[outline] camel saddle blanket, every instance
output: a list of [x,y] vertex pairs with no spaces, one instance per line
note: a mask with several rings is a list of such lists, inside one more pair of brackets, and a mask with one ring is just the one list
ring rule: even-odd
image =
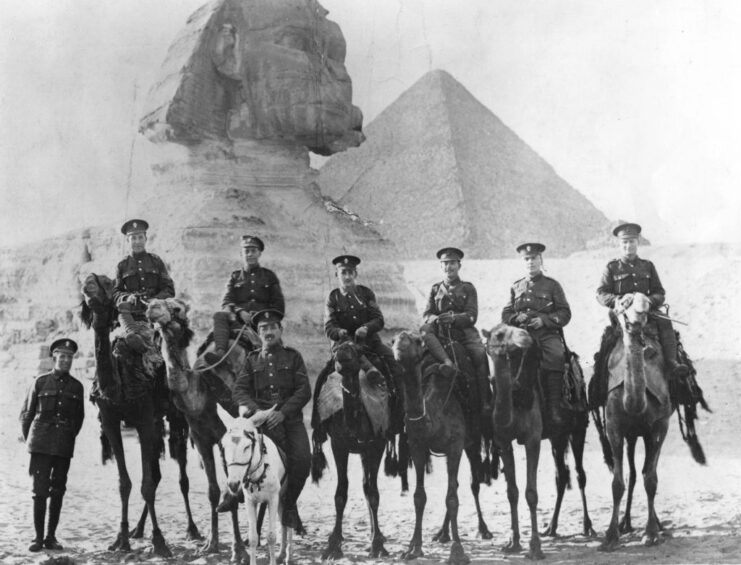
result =
[[[662,370],[663,364],[661,357],[661,346],[657,340],[647,338],[643,353],[647,391],[661,404],[669,404],[669,391],[667,382]],[[611,353],[608,360],[608,370],[609,374],[608,387],[608,393],[624,383],[628,367],[624,345],[622,341],[618,341]]]
[[[385,434],[389,427],[390,423],[389,394],[384,382],[379,385],[370,382],[366,375],[365,371],[361,370],[359,377],[362,404],[368,416],[374,432],[379,435]],[[320,418],[322,422],[343,409],[343,396],[342,375],[334,371],[328,377],[320,392],[317,403]]]

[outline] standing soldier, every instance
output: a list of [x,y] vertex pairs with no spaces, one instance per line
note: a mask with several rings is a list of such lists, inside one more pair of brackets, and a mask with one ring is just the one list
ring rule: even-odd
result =
[[425,344],[434,357],[443,364],[453,368],[454,364],[445,351],[439,340],[438,336],[442,335],[463,345],[471,359],[476,373],[473,377],[476,381],[475,386],[471,388],[471,393],[474,398],[480,399],[482,412],[490,411],[490,401],[491,393],[488,380],[489,371],[487,354],[478,331],[475,327],[478,315],[478,305],[476,289],[472,283],[463,281],[458,277],[464,253],[459,249],[447,246],[437,252],[445,278],[432,286],[423,315],[425,323],[420,327]]
[[566,356],[561,330],[571,320],[571,312],[562,287],[557,281],[544,275],[542,271],[543,262],[542,255],[546,248],[542,243],[526,243],[515,248],[525,261],[526,277],[516,281],[511,288],[509,301],[502,311],[502,322],[527,329],[537,343],[542,355],[540,366],[541,381],[545,395],[545,413],[550,425],[560,425],[562,421],[559,408],[562,395],[564,371]]
[[[35,538],[29,548],[30,552],[38,552],[43,548],[57,550],[63,549],[55,536],[59,521],[69,468],[73,455],[76,437],[80,431],[84,417],[84,393],[82,384],[70,374],[73,358],[79,346],[71,339],[60,339],[53,342],[50,348],[54,363],[52,372],[38,376],[30,388],[20,415],[23,437],[27,444],[28,451],[31,455],[29,472],[33,479],[33,510]],[[49,514],[48,529],[44,538],[44,532],[47,498],[49,498]]]
[[124,331],[126,343],[138,353],[143,353],[153,347],[149,325],[146,319],[146,300],[153,298],[165,299],[175,297],[174,284],[168,273],[166,266],[160,257],[146,251],[148,222],[138,219],[133,219],[124,223],[121,229],[126,238],[130,254],[117,265],[113,295],[114,303],[119,313],[118,319]]
[[[399,401],[398,395],[402,389],[402,370],[389,347],[382,342],[378,333],[384,326],[384,318],[373,291],[368,287],[357,284],[358,266],[361,262],[361,258],[351,255],[341,255],[333,259],[339,286],[331,291],[325,304],[325,334],[332,342],[333,351],[338,344],[347,339],[353,339],[379,357],[387,367],[385,378],[394,403],[392,407],[392,432],[399,432],[403,421],[403,407]],[[329,375],[334,369],[334,363],[331,359],[318,378],[315,387],[314,399],[318,399],[321,389]],[[317,430],[318,438],[322,440],[326,437],[319,421],[318,411],[315,405],[312,420],[312,427]],[[363,354],[361,361],[363,368],[366,372],[375,368]]]
[[[298,350],[282,345],[282,312],[275,310],[264,310],[255,314],[253,324],[262,342],[262,348],[250,353],[245,364],[244,371],[237,379],[233,395],[234,401],[239,407],[239,416],[248,417],[258,410],[274,408],[264,425],[267,429],[265,433],[285,452],[287,459],[286,469],[287,479],[286,488],[282,496],[282,525],[296,529],[298,525],[297,502],[310,471],[310,449],[308,436],[303,421],[302,409],[312,397],[307,371],[302,357]],[[217,510],[222,511],[232,509],[234,502],[234,495],[226,495]]]
[[[213,333],[214,343],[214,351],[205,353],[204,359],[211,366],[217,365],[225,358],[231,332],[251,323],[252,317],[258,310],[273,309],[285,315],[285,303],[279,280],[273,271],[260,266],[259,260],[264,248],[264,243],[259,237],[244,234],[241,239],[241,244],[243,265],[241,269],[233,271],[227,283],[222,303],[222,311],[215,312],[213,317],[214,325]],[[251,335],[253,343],[258,341],[256,336]]]
[[[651,261],[639,258],[637,254],[641,226],[634,223],[625,223],[616,227],[613,231],[619,242],[621,257],[610,261],[603,272],[597,292],[597,301],[607,308],[628,308],[633,301],[633,293],[638,292],[646,295],[651,303],[651,308],[655,313],[665,302],[665,292],[655,267]],[[688,367],[678,362],[676,336],[671,322],[668,318],[651,316],[658,329],[658,334],[668,375],[673,378],[686,377],[689,373]]]

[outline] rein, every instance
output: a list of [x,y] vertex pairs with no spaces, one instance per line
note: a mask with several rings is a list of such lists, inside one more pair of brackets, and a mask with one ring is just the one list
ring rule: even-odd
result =
[[248,324],[243,324],[239,331],[238,336],[234,339],[232,344],[226,352],[217,362],[213,364],[200,369],[195,369],[194,372],[197,373],[202,373],[210,370],[216,367],[222,363],[230,354],[234,350],[238,343]]
[[[246,466],[242,481],[244,485],[255,484],[259,486],[266,476],[268,466],[263,464],[266,453],[266,449],[263,439],[263,434],[258,431],[260,437],[259,448],[260,455],[257,463],[253,468],[252,461],[254,458],[256,440],[251,440],[252,449],[252,453],[247,463],[232,462],[227,466]],[[256,479],[252,480],[251,475],[259,470],[262,465],[263,469],[262,475]]]

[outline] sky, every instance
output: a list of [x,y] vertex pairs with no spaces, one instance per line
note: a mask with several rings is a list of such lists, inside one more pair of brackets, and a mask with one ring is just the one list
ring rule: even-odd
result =
[[[554,167],[555,171],[612,219],[622,218],[642,222],[646,234],[654,243],[741,242],[741,192],[737,189],[741,172],[741,3],[733,0],[656,1],[550,0],[319,0],[343,31],[347,44],[347,67],[354,84],[354,103],[362,109],[367,124],[426,72],[444,68]],[[142,104],[174,37],[202,0],[5,0],[0,21],[0,187],[0,245],[10,245],[40,239],[89,225],[122,223],[138,193],[149,181],[146,140],[136,134]]]

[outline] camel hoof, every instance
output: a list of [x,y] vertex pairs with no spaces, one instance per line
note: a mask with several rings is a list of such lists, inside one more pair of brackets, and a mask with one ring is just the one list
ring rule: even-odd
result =
[[167,558],[172,557],[172,553],[166,543],[164,538],[159,530],[153,532],[152,542],[154,554],[158,556]]
[[451,549],[450,555],[447,561],[448,565],[464,565],[470,562],[470,558],[466,555],[460,542],[456,542],[452,544]]
[[619,527],[619,532],[623,534],[628,533],[632,533],[634,530],[630,519],[624,517],[622,521],[620,522]]
[[214,542],[210,537],[199,549],[199,554],[202,555],[210,554],[214,554],[218,553],[218,544]]
[[646,533],[641,540],[644,545],[648,547],[654,546],[659,544],[660,540],[658,534],[654,533],[650,534]]
[[334,532],[329,536],[327,547],[322,554],[322,560],[334,560],[342,558],[344,554],[341,547],[343,539],[342,535]]
[[530,560],[543,560],[545,557],[540,547],[536,548],[531,548],[529,552],[527,553],[526,557]]
[[587,537],[593,538],[598,537],[597,533],[590,524],[589,525],[585,525],[583,534]]
[[118,551],[131,552],[131,548],[128,537],[123,535],[119,533],[115,541],[108,547],[108,551]]
[[136,528],[132,529],[129,533],[129,538],[134,539],[142,539],[144,536],[144,527],[142,526],[137,526]]
[[384,547],[382,542],[378,543],[374,543],[372,547],[370,548],[369,553],[369,558],[375,558],[388,557],[389,555],[388,551]]
[[436,542],[443,543],[447,543],[451,541],[451,539],[448,530],[442,528],[438,533],[433,536],[432,540]]
[[503,553],[508,554],[518,553],[522,551],[522,547],[520,543],[511,540],[501,548]]
[[485,540],[489,540],[493,538],[493,534],[489,531],[487,527],[485,525],[481,527],[479,527],[477,538]]
[[558,537],[557,530],[557,526],[552,525],[551,523],[541,534],[542,536],[549,537]]
[[200,533],[197,527],[193,522],[188,527],[186,531],[186,540],[191,541],[203,541],[204,539]]
[[425,556],[420,547],[414,547],[416,548],[411,548],[401,554],[401,560],[408,561],[413,560]]
[[607,537],[599,547],[598,550],[602,552],[611,552],[618,548],[619,543],[619,539],[607,539]]

